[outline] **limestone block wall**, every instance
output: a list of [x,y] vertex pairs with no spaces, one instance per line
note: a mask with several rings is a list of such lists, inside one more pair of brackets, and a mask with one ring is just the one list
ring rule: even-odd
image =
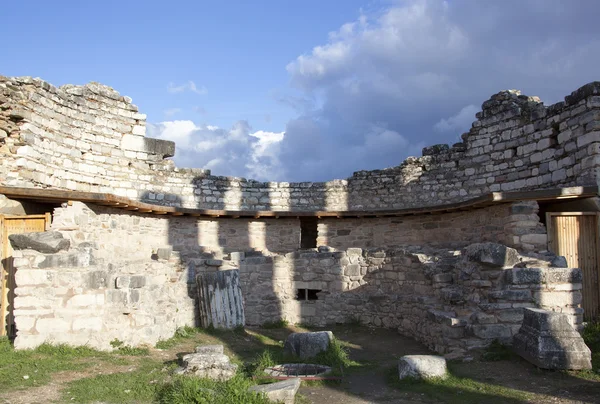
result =
[[[580,269],[553,268],[545,258],[539,259],[522,256],[506,264],[489,262],[486,258],[469,256],[468,250],[477,250],[477,245],[473,245],[464,250],[447,250],[408,246],[389,249],[370,249],[350,248],[346,250],[322,252],[309,250],[274,256],[250,255],[238,255],[231,261],[220,261],[224,268],[239,267],[245,306],[247,323],[255,325],[280,319],[321,326],[358,320],[363,324],[397,329],[401,333],[415,338],[438,352],[459,357],[471,350],[484,347],[494,340],[510,341],[520,328],[524,307],[538,307],[567,314],[575,327],[580,327],[582,320],[581,297],[582,277]],[[298,295],[299,288],[316,291],[317,300],[304,300],[307,295]],[[200,263],[196,271],[219,271],[212,261],[210,266]],[[514,250],[506,254],[517,256]]]
[[388,218],[363,218],[349,219],[323,218],[319,220],[317,246],[328,246],[338,249],[380,247],[399,245],[419,245],[457,247],[463,247],[472,243],[488,241],[502,243],[522,251],[542,251],[547,249],[547,240],[546,229],[540,222],[538,214],[539,207],[536,201],[523,201],[518,203],[504,204],[473,210],[439,214],[394,217]]
[[269,219],[261,219],[201,218],[189,216],[164,216],[130,212],[112,208],[85,204],[76,201],[72,205],[55,209],[51,226],[52,230],[61,231],[66,238],[71,239],[75,244],[86,241],[95,243],[99,247],[98,254],[107,259],[114,257],[128,257],[132,259],[148,259],[158,248],[169,247],[183,254],[193,255],[199,251],[216,251],[239,250],[292,251],[300,246],[300,227],[298,219],[293,218]]
[[546,107],[535,97],[524,96],[515,91],[502,91],[484,102],[470,131],[463,135],[463,141],[450,147],[443,145],[425,148],[422,158],[411,157],[394,168],[371,171],[358,171],[346,180],[335,180],[324,183],[274,183],[211,175],[207,170],[176,168],[168,157],[174,154],[173,143],[145,137],[145,117],[130,100],[111,88],[95,83],[79,86],[68,85],[57,88],[39,79],[0,77],[0,181],[3,185],[47,187],[84,191],[110,193],[155,203],[189,207],[236,210],[349,210],[410,208],[458,202],[494,191],[527,190],[567,186],[600,184],[600,82],[590,83],[575,91],[562,102]]
[[170,338],[178,327],[186,325],[196,326],[196,304],[193,289],[193,275],[176,260],[123,260],[124,257],[114,257],[110,262],[97,257],[97,247],[90,243],[82,243],[69,251],[51,255],[42,254],[31,250],[15,251],[14,256],[16,290],[14,301],[14,316],[17,329],[17,336],[14,343],[16,349],[33,348],[45,342],[75,345],[86,345],[101,349],[111,349],[110,341],[117,339],[128,345],[155,344],[158,340]]

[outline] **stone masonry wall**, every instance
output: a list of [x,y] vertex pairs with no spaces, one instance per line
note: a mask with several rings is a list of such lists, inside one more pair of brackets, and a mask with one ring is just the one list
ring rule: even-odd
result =
[[75,202],[71,205],[55,209],[51,230],[58,231],[71,241],[72,248],[66,252],[49,255],[30,250],[15,251],[16,283],[14,313],[18,331],[15,346],[20,349],[33,347],[45,342],[86,345],[109,350],[111,341],[116,338],[129,345],[154,344],[159,340],[170,338],[178,327],[186,325],[198,325],[193,263],[221,255],[229,250],[291,251],[299,246],[299,224],[297,219],[260,220],[230,219],[204,219],[193,217],[171,217],[142,214]]
[[[555,268],[549,263],[550,256],[539,259],[517,255],[516,251],[495,244],[474,244],[463,250],[446,250],[409,246],[386,249],[368,249],[352,248],[342,251],[300,251],[283,255],[268,256],[236,254],[235,259],[216,262],[223,268],[239,267],[245,304],[247,323],[255,325],[285,319],[292,323],[302,323],[323,326],[330,324],[357,321],[369,325],[397,329],[401,333],[415,338],[438,352],[454,357],[465,356],[470,350],[484,347],[496,339],[509,343],[520,327],[525,307],[538,307],[567,314],[574,326],[580,328],[582,323],[581,294],[582,275],[579,269]],[[297,300],[297,289],[312,289],[317,291],[318,300]],[[196,271],[214,271],[219,269],[212,260],[209,265],[200,263]],[[489,251],[498,251],[495,259],[490,259]]]
[[97,247],[92,243],[81,243],[68,251],[50,255],[43,254],[30,250],[15,251],[14,258],[16,290],[14,304],[14,312],[17,334],[14,344],[17,349],[33,348],[44,342],[89,346],[101,349],[111,349],[110,342],[117,339],[128,345],[136,346],[143,343],[154,344],[159,340],[172,337],[177,328],[185,325],[196,326],[196,305],[193,290],[193,276],[175,257],[171,260],[141,260],[133,258],[126,261],[123,256],[114,257],[109,261],[97,257]]
[[324,183],[288,183],[260,182],[238,178],[212,176],[208,170],[176,168],[168,157],[174,154],[174,143],[145,137],[145,115],[138,112],[130,98],[122,96],[111,88],[95,83],[79,86],[68,85],[57,88],[39,79],[0,77],[0,183],[10,186],[45,187],[116,194],[153,203],[199,208],[238,210],[369,210],[420,207],[461,201],[494,191],[529,190],[567,186],[600,184],[600,82],[590,83],[575,91],[562,102],[546,107],[535,97],[523,96],[513,90],[500,92],[484,103],[470,131],[463,135],[463,142],[451,146],[441,145],[425,148],[423,158],[409,158],[397,167],[381,170],[357,172],[346,180],[335,180]]
[[[391,243],[384,249],[366,249],[345,247],[298,251],[300,226],[297,219],[204,219],[188,216],[151,215],[74,202],[55,209],[51,228],[71,241],[72,250],[51,255],[25,250],[15,252],[16,281],[15,316],[18,331],[17,348],[32,347],[45,341],[84,344],[106,349],[114,338],[129,344],[153,343],[171,336],[177,327],[195,324],[196,318],[194,275],[199,271],[240,268],[248,324],[258,324],[283,318],[293,322],[307,322],[321,325],[356,318],[368,324],[396,328],[446,353],[458,346],[462,350],[489,341],[479,325],[494,329],[488,334],[508,338],[519,321],[518,315],[510,311],[534,304],[574,314],[574,324],[579,324],[580,280],[567,269],[549,269],[547,261],[523,257],[519,259],[541,268],[541,275],[530,284],[507,278],[514,272],[531,271],[527,268],[493,267],[463,259],[463,252],[455,249],[479,240],[488,231],[499,240],[512,241],[524,251],[545,249],[545,233],[537,215],[537,202],[523,202],[483,208],[468,220],[459,214],[440,215],[438,220],[428,221],[436,216],[408,217],[385,232],[375,218],[371,233],[375,241],[387,240]],[[319,300],[302,302],[295,299],[299,288],[320,290]],[[445,244],[436,231],[446,223],[457,227]],[[432,247],[397,247],[407,240]],[[497,317],[473,320],[471,316],[480,311]],[[340,219],[336,224],[350,223],[347,228],[354,228],[354,219]],[[531,237],[543,239],[541,244],[527,244]],[[426,223],[436,223],[438,228],[420,227]],[[455,336],[451,343],[442,332]],[[366,221],[357,231],[370,227]],[[468,343],[458,342],[466,335]],[[367,237],[358,244],[369,244]],[[494,310],[509,310],[496,315]],[[420,318],[430,310],[430,317]]]
[[55,209],[51,229],[60,231],[75,243],[92,242],[98,246],[102,258],[111,259],[115,257],[129,257],[133,259],[148,259],[157,248],[168,247],[183,254],[194,254],[199,251],[242,251],[254,249],[264,251],[292,251],[300,246],[300,227],[298,219],[292,218],[270,219],[247,219],[215,218],[211,219],[188,216],[166,216],[135,213],[112,208],[89,205],[75,201],[72,206]]
[[538,214],[539,208],[535,200],[510,204],[503,204],[474,210],[440,214],[408,216],[385,218],[373,218],[341,219],[325,218],[319,220],[317,246],[328,246],[338,249],[380,247],[399,245],[419,245],[457,247],[463,247],[472,243],[487,241],[499,242],[523,251],[542,251],[547,249],[547,237],[545,227],[540,223]]

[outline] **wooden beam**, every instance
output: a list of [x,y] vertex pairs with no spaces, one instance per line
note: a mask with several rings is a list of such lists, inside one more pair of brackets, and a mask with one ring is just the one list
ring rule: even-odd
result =
[[0,193],[15,199],[29,199],[41,202],[54,202],[58,203],[78,201],[117,208],[122,208],[143,213],[183,215],[189,215],[197,217],[230,217],[234,218],[245,217],[258,218],[262,217],[285,218],[315,217],[319,218],[332,217],[338,218],[355,217],[388,217],[427,214],[477,209],[499,203],[504,203],[522,200],[555,200],[569,198],[581,198],[596,197],[600,195],[599,188],[594,186],[588,187],[573,187],[531,191],[494,192],[461,202],[436,206],[427,206],[415,208],[363,211],[320,211],[302,212],[280,211],[238,211],[180,208],[152,204],[105,193],[93,193],[42,188],[0,187]]

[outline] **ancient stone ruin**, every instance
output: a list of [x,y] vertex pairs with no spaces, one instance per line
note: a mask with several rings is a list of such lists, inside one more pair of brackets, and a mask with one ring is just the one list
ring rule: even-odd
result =
[[[128,345],[151,344],[172,336],[178,327],[200,325],[201,312],[198,301],[197,275],[237,270],[245,325],[255,325],[282,320],[320,325],[353,322],[395,329],[418,340],[448,358],[460,358],[497,340],[509,344],[520,330],[526,308],[540,308],[561,314],[578,331],[586,314],[594,313],[595,295],[586,295],[590,270],[558,257],[561,244],[550,214],[576,211],[597,212],[600,180],[600,82],[585,85],[555,105],[545,106],[539,99],[504,90],[484,102],[469,132],[462,135],[462,143],[424,148],[422,157],[410,157],[396,167],[355,173],[348,179],[317,183],[264,182],[214,175],[208,170],[174,167],[174,143],[146,137],[146,118],[128,98],[101,84],[55,87],[39,79],[0,77],[0,188],[2,213],[43,220],[51,234],[40,237],[61,247],[51,251],[17,237],[4,253],[12,265],[4,273],[13,280],[1,306],[17,349],[36,347],[44,342],[65,343],[108,349],[115,338]],[[240,313],[231,324],[240,324]]]

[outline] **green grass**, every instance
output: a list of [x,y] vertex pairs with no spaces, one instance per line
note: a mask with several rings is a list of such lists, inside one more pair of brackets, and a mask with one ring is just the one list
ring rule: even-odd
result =
[[165,385],[158,393],[157,398],[160,403],[177,404],[200,403],[205,404],[267,404],[270,402],[264,396],[247,390],[253,384],[252,381],[240,375],[238,375],[231,380],[224,382],[217,382],[204,379],[185,377],[177,377],[171,382]]
[[523,403],[530,399],[534,396],[529,393],[504,387],[499,385],[484,383],[468,378],[459,377],[455,376],[450,373],[446,379],[434,378],[426,380],[418,380],[412,379],[398,380],[398,371],[395,366],[388,371],[387,379],[389,385],[403,391],[409,391],[415,393],[424,395],[432,399],[438,400],[445,403],[456,404],[503,403],[512,404]]
[[148,356],[150,352],[147,347],[135,347],[124,345],[124,342],[116,338],[109,343],[112,347],[117,349],[117,353],[124,355],[131,356]]
[[156,343],[156,348],[161,349],[168,349],[173,347],[181,343],[186,340],[190,339],[203,331],[201,329],[187,326],[176,329],[173,337],[169,339],[165,340],[161,340]]
[[143,358],[135,369],[129,372],[115,373],[80,379],[70,382],[63,390],[63,398],[67,401],[81,403],[94,402],[127,403],[134,401],[139,402],[153,402],[169,374],[168,370],[162,362]]
[[275,321],[270,322],[266,322],[261,325],[261,328],[266,329],[279,329],[286,328],[289,326],[289,322],[284,319],[280,319]]
[[586,344],[590,349],[592,353],[592,370],[576,372],[571,372],[571,374],[590,380],[596,381],[600,381],[600,322],[594,322],[586,325],[583,330],[582,336]]
[[352,368],[357,368],[364,364],[349,359],[347,350],[341,341],[334,339],[330,344],[328,350],[323,352],[312,358],[303,360],[299,358],[286,355],[281,346],[275,346],[265,349],[256,356],[254,360],[246,364],[246,373],[251,376],[260,377],[264,377],[264,369],[278,364],[291,363],[308,363],[324,365],[328,366],[332,368],[331,376],[337,376]]
[[88,347],[73,347],[65,345],[54,345],[44,344],[33,350],[21,350],[15,351],[7,338],[0,338],[0,391],[5,391],[43,385],[49,382],[53,373],[72,370],[82,370],[88,368],[93,362],[110,360],[111,358],[108,353],[95,350]]

